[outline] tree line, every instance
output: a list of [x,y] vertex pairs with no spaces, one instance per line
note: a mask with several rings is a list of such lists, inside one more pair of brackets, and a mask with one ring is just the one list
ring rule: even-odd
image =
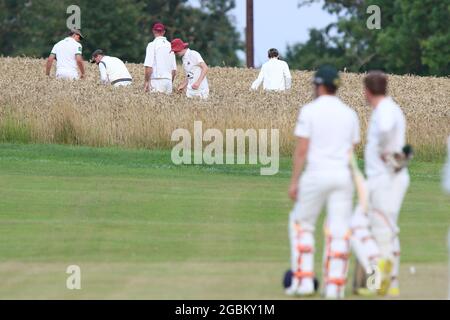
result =
[[201,0],[199,9],[189,6],[186,0],[60,0],[56,1],[44,0],[0,0],[0,54],[6,56],[23,56],[47,57],[53,45],[67,33],[66,21],[69,16],[66,11],[70,5],[78,5],[81,11],[81,30],[86,38],[82,43],[85,58],[89,58],[93,50],[102,48],[111,54],[129,62],[143,63],[147,43],[152,40],[151,25],[157,21],[162,21],[167,27],[166,36],[170,39],[178,37],[191,43],[195,49],[202,53],[210,65],[235,66],[240,64],[237,51],[244,48],[239,35],[230,19],[229,12],[235,5],[235,0]]
[[[313,69],[325,62],[334,64],[341,70],[345,68],[350,71],[363,72],[372,69],[380,69],[390,73],[399,74],[408,74],[446,76],[450,75],[450,0],[317,0],[303,0],[298,2],[300,8],[314,2],[323,2],[323,9],[336,16],[336,21],[321,29],[311,29],[309,41],[288,47],[286,58],[294,68],[303,69]],[[366,23],[369,16],[366,9],[371,5],[376,5],[380,8],[381,16],[381,29],[368,29]]]
[[[239,59],[237,52],[244,49],[240,34],[236,29],[231,13],[235,6],[235,0],[199,0],[200,8],[190,7],[188,0],[61,0],[57,1],[43,0],[0,0],[0,55],[47,57],[53,44],[60,40],[66,31],[67,7],[74,4],[81,8],[82,31],[87,36],[83,44],[86,59],[94,49],[101,48],[126,61],[141,63],[144,58],[146,44],[152,40],[151,25],[158,20],[167,25],[169,39],[180,37],[193,44],[194,48],[202,53],[210,66],[240,66],[244,64]],[[299,11],[306,5],[315,2],[323,3],[323,9],[336,17],[336,21],[324,28],[309,30],[309,41],[288,46],[284,57],[293,69],[312,70],[325,63],[333,64],[342,70],[362,72],[372,69],[380,69],[389,73],[446,76],[450,75],[450,0],[299,0]],[[377,5],[381,10],[381,29],[368,29],[366,23],[368,18],[367,9],[368,5]]]

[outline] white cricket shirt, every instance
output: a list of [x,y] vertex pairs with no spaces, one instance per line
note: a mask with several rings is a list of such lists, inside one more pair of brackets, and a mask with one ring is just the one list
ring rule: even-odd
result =
[[406,122],[403,112],[400,107],[395,103],[391,97],[385,97],[378,105],[371,114],[368,130],[367,143],[365,149],[365,167],[366,175],[370,177],[391,172],[388,167],[381,158],[381,154],[401,152],[405,144]]
[[82,54],[82,45],[71,37],[68,37],[55,44],[52,50],[51,49],[51,54],[55,55],[57,60],[56,67],[56,75],[73,75],[74,77],[78,77],[78,70],[76,60],[76,54]]
[[[183,65],[188,81],[188,86],[190,86],[196,82],[199,78],[201,74],[201,70],[200,63],[204,62],[204,61],[200,54],[194,50],[188,49],[182,58]],[[210,89],[208,84],[207,77],[205,77],[199,87],[198,91],[205,91]]]
[[270,90],[283,91],[290,88],[292,79],[288,64],[284,61],[282,61],[277,58],[272,58],[263,64],[257,79],[252,83],[251,89],[256,90],[262,82],[264,90]]
[[309,146],[306,163],[306,170],[311,171],[319,170],[324,171],[349,170],[350,152],[355,144],[360,143],[359,122],[356,112],[335,96],[329,95],[325,95],[319,97],[312,102],[306,105],[301,109],[296,126],[295,131],[295,136],[309,139]]
[[127,79],[132,80],[131,76],[123,61],[115,57],[105,56],[101,60],[99,64],[100,78],[103,83],[112,83],[120,79]]
[[[446,192],[450,194],[450,137],[449,135],[447,143],[448,153],[447,158],[447,162],[444,168],[443,181],[443,187]],[[449,240],[450,242],[450,237]]]
[[167,79],[172,80],[172,71],[177,69],[176,62],[175,54],[171,50],[171,45],[169,41],[165,37],[159,36],[161,37],[156,37],[153,41],[148,44],[146,51],[146,55],[144,63],[144,67],[152,67],[153,71],[152,72],[151,79]]

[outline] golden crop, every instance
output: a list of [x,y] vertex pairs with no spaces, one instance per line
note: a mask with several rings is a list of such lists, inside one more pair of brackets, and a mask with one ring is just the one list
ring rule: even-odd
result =
[[[97,67],[91,64],[87,68],[87,79],[74,82],[58,80],[44,76],[44,60],[25,58],[0,58],[0,140],[9,141],[19,138],[27,142],[50,143],[66,143],[96,146],[107,146],[116,145],[130,147],[157,148],[167,148],[173,145],[170,139],[173,130],[177,128],[192,129],[194,120],[203,120],[203,128],[216,128],[222,130],[229,128],[276,128],[280,130],[280,152],[287,154],[291,152],[294,140],[293,131],[299,107],[312,100],[311,72],[293,71],[293,89],[286,93],[250,92],[249,87],[259,71],[240,68],[211,68],[208,77],[210,84],[210,98],[206,101],[188,99],[182,93],[169,96],[157,94],[147,94],[143,92],[143,65],[127,64],[134,79],[134,86],[126,88],[116,88],[100,85]],[[428,159],[444,153],[446,137],[450,134],[450,79],[412,76],[390,76],[390,93],[402,107],[408,120],[408,142],[415,146],[419,156]],[[343,86],[339,91],[339,96],[359,113],[364,138],[370,109],[365,103],[362,91],[362,74],[343,73]],[[180,69],[176,82],[177,85],[184,75]]]

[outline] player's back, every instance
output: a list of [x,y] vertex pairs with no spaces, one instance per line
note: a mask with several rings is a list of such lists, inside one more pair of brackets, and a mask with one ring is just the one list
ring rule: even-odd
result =
[[349,170],[349,153],[352,149],[354,144],[359,143],[359,122],[355,111],[343,103],[337,96],[326,95],[318,98],[311,103],[303,107],[299,119],[299,126],[304,127],[303,132],[296,132],[298,136],[303,136],[309,139],[309,145],[306,169],[312,171],[318,170],[322,171]]
[[288,73],[289,68],[286,62],[275,58],[268,60],[263,66],[264,70],[264,89],[269,90],[285,90],[285,73]]
[[153,42],[148,45],[153,47],[154,56],[152,69],[153,67],[152,79],[172,79],[172,72],[176,67],[175,57],[172,51],[170,42],[164,37],[156,37]]
[[367,143],[365,149],[365,171],[368,176],[374,176],[390,172],[390,168],[381,158],[381,153],[397,153],[401,151],[405,144],[406,136],[406,119],[399,105],[390,97],[385,97],[379,104],[372,113],[368,129]]
[[81,45],[73,39],[68,37],[56,43],[51,53],[56,56],[57,63],[56,65],[57,69],[57,73],[66,73],[68,72],[77,74],[76,54],[81,54]]
[[118,58],[109,56],[104,56],[106,57],[103,57],[102,61],[105,65],[107,71],[108,77],[110,81],[114,81],[118,79],[123,79],[125,78],[130,79],[132,78],[128,70],[123,62],[123,61]]

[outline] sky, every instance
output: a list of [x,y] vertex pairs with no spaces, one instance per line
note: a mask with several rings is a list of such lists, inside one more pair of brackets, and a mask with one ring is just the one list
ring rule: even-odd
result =
[[[298,0],[254,0],[254,14],[255,66],[258,67],[267,60],[267,50],[273,47],[278,49],[281,55],[285,53],[287,45],[307,41],[309,37],[308,29],[315,28],[320,28],[324,27],[336,19],[321,8],[323,4],[319,3],[298,8]],[[236,7],[231,13],[235,20],[236,26],[244,41],[244,34],[246,19],[246,0],[236,0]],[[198,0],[190,0],[189,2],[194,6],[198,5]],[[240,58],[245,59],[244,53],[240,53]]]

